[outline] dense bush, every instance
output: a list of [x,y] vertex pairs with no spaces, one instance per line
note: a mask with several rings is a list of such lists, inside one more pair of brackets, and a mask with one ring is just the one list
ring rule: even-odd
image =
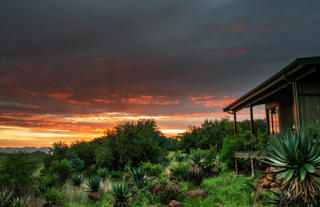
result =
[[[218,153],[222,147],[223,141],[226,136],[233,136],[234,133],[233,124],[228,118],[224,118],[220,120],[206,120],[202,123],[200,127],[192,127],[180,137],[181,140],[178,145],[180,149],[185,151],[189,153],[193,149],[209,149],[213,146],[217,147]],[[256,130],[259,134],[266,132],[265,121],[263,120],[254,120]],[[245,132],[250,130],[250,121],[245,120],[241,122],[237,122],[238,128],[240,133]]]
[[220,152],[219,157],[221,161],[226,163],[229,168],[233,168],[234,166],[234,160],[235,152],[239,151],[243,151],[246,150],[245,144],[251,137],[250,133],[245,133],[247,134],[243,134],[236,136],[227,136],[224,138],[222,148]]
[[69,162],[65,159],[64,159],[59,161],[57,160],[53,161],[49,169],[49,173],[50,175],[54,175],[55,174],[59,176],[59,180],[63,185],[70,176],[72,172],[72,168]]
[[[125,165],[138,166],[142,162],[151,161],[149,162],[155,163],[161,161],[165,154],[165,150],[160,147],[159,141],[159,137],[163,135],[161,133],[158,129],[155,120],[140,120],[136,122],[126,122],[117,126],[113,132],[108,132],[103,140],[99,140],[103,143],[99,146],[110,152],[105,155],[108,157],[98,156],[101,160],[109,160],[110,162],[106,163],[108,168],[111,169],[123,169]],[[104,161],[98,161],[98,163],[105,163]]]
[[76,152],[74,151],[68,151],[66,154],[66,158],[69,162],[74,171],[81,171],[83,170],[85,166],[85,162],[79,158]]
[[41,189],[39,189],[43,192],[45,192],[48,188],[59,187],[63,184],[60,181],[60,176],[56,174],[46,174],[42,179]]
[[10,154],[5,158],[1,160],[0,167],[0,183],[5,187],[12,190],[15,195],[22,195],[28,192],[34,181],[33,174],[37,170],[38,166],[38,161],[30,156],[30,154],[22,152]]
[[45,201],[44,207],[62,206],[63,206],[64,202],[65,204],[66,199],[65,195],[59,190],[55,188],[48,188],[44,195]]
[[177,180],[181,181],[185,181],[189,179],[189,164],[185,162],[180,162],[176,164],[171,166],[169,169],[171,173]]
[[163,169],[161,164],[153,164],[148,161],[149,162],[145,162],[141,164],[141,167],[142,169],[148,177],[157,177],[161,175]]

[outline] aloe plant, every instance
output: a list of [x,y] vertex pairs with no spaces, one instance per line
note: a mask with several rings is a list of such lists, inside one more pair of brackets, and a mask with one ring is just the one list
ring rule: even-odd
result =
[[72,174],[70,178],[70,183],[75,187],[80,187],[83,182],[83,176],[81,174],[77,173],[73,174]]
[[109,170],[106,168],[101,168],[97,170],[97,173],[100,178],[104,181],[110,174]]
[[320,190],[315,178],[317,175],[316,170],[320,165],[320,155],[318,139],[313,138],[301,130],[299,133],[289,133],[281,135],[276,135],[270,138],[270,152],[266,159],[268,160],[265,162],[277,168],[272,172],[279,173],[278,179],[284,179],[280,190],[280,206],[293,206],[297,207],[308,206],[319,206]]
[[143,170],[140,168],[130,168],[129,171],[129,173],[132,179],[133,184],[138,188],[140,189],[144,188],[147,184],[147,182],[144,170]]
[[89,191],[90,192],[98,192],[100,187],[101,180],[100,177],[96,176],[92,176],[94,177],[91,177],[88,179],[86,185],[87,183],[87,187]]
[[200,151],[194,151],[192,152],[191,152],[189,160],[190,167],[189,169],[190,177],[193,183],[197,184],[195,185],[200,185],[203,179],[204,175],[204,170],[203,165],[205,161],[203,153]]
[[10,204],[12,200],[12,192],[3,191],[1,192],[0,193],[0,206],[3,207],[1,206],[7,207],[5,206],[10,206]]
[[21,198],[17,197],[13,199],[12,203],[12,207],[21,207],[25,206],[25,200]]
[[125,207],[129,205],[129,199],[130,193],[129,189],[126,184],[122,183],[118,184],[116,184],[112,186],[111,194],[114,199],[114,207]]

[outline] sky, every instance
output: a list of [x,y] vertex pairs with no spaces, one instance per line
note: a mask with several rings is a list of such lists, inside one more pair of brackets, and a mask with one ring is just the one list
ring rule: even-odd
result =
[[[59,140],[69,143],[79,139],[89,140],[102,135],[105,130],[111,128],[124,121],[132,121],[142,118],[152,118],[156,120],[160,130],[168,136],[173,136],[186,130],[191,125],[197,126],[206,119],[217,119],[228,116],[221,109],[296,59],[297,57],[320,56],[320,1],[282,0],[147,0],[93,0],[59,0],[51,1],[35,0],[21,1],[0,1],[0,147],[49,146]],[[255,109],[255,118],[264,118],[263,106]],[[243,120],[249,116],[245,109],[240,115]]]

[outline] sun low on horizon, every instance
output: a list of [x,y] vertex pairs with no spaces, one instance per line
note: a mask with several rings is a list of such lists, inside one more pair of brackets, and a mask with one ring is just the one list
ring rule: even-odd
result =
[[[184,132],[191,126],[198,126],[207,119],[220,119],[231,115],[221,110],[226,106],[271,76],[297,57],[320,55],[320,47],[317,38],[320,28],[315,26],[320,20],[320,16],[316,6],[298,1],[291,1],[289,6],[286,2],[267,1],[257,2],[249,1],[225,0],[173,1],[169,0],[155,1],[146,0],[138,1],[87,1],[69,0],[46,1],[35,0],[22,2],[10,1],[0,2],[0,147],[50,147],[54,142],[61,141],[69,144],[77,140],[89,140],[103,136],[105,131],[114,127],[120,123],[142,119],[154,119],[159,129],[168,138]],[[263,107],[255,107],[255,118],[265,118],[265,113]],[[239,120],[248,118],[248,111],[244,110],[238,114]]]

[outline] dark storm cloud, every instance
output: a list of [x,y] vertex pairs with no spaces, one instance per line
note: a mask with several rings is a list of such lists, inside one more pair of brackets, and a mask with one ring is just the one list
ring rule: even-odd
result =
[[[286,65],[297,57],[320,55],[320,50],[318,38],[320,30],[320,16],[317,10],[320,5],[319,1],[278,1],[272,0],[264,1],[242,0],[175,0],[107,1],[63,0],[50,1],[30,0],[0,2],[0,96],[1,106],[1,112],[11,111],[44,114],[71,114],[122,111],[140,114],[152,114],[198,113],[220,112],[222,106],[253,87]],[[203,96],[214,96],[207,101]],[[141,97],[152,96],[152,100]],[[197,100],[189,97],[203,97]]]

